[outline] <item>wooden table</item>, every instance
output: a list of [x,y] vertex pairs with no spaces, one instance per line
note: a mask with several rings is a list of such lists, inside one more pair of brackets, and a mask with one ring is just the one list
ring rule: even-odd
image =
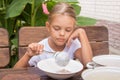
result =
[[[49,77],[42,71],[37,68],[33,67],[35,68],[31,67],[33,68],[21,69],[11,69],[13,68],[7,69],[0,69],[0,80],[56,80]],[[68,79],[65,80],[82,80],[80,77],[80,73],[77,73],[76,75]]]

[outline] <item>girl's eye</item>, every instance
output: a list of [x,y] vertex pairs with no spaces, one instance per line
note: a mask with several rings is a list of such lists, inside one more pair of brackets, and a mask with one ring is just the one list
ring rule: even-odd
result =
[[54,28],[55,30],[59,30],[61,29],[57,26],[55,26]]
[[71,29],[66,29],[67,32],[71,32],[73,30]]

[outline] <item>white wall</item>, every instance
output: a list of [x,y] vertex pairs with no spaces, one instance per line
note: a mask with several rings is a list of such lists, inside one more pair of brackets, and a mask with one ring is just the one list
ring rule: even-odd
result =
[[120,0],[78,0],[80,3],[81,7],[81,11],[80,15],[89,17],[97,19],[101,19],[113,21],[118,22],[120,22]]

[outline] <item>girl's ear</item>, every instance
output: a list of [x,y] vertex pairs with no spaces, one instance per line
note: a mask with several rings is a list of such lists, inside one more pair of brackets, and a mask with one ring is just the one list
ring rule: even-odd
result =
[[50,25],[48,21],[46,23],[46,28],[48,31],[49,33],[50,29]]

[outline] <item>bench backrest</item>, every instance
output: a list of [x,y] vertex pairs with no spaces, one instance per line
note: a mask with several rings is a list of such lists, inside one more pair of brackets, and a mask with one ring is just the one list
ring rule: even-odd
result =
[[[108,31],[106,27],[102,26],[89,26],[85,27],[80,27],[85,29],[89,40],[93,51],[94,56],[103,54],[107,54],[109,53],[108,40]],[[22,27],[19,31],[19,40],[18,38],[19,42],[19,58],[21,58],[24,54],[28,45],[31,43],[36,42],[38,42],[43,39],[49,36],[49,34],[46,29],[45,27]]]
[[10,60],[10,55],[9,52],[10,54],[9,45],[9,36],[7,30],[3,28],[0,28],[0,68],[3,68],[7,66]]

